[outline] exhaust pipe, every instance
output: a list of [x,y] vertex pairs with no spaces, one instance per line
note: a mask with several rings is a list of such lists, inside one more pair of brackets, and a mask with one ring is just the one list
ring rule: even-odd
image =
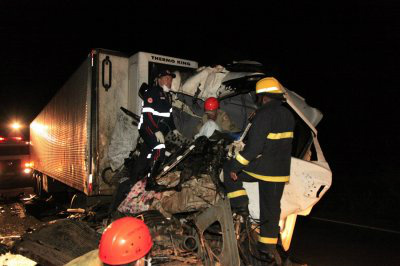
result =
[[181,244],[181,248],[187,251],[194,251],[198,248],[197,239],[192,236],[185,236]]

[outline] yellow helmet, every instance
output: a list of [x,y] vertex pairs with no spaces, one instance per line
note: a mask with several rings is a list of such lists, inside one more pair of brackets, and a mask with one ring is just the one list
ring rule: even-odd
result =
[[281,84],[280,85],[279,81],[272,77],[267,77],[260,80],[256,83],[256,94],[263,93],[279,94],[283,94],[285,92],[283,92]]

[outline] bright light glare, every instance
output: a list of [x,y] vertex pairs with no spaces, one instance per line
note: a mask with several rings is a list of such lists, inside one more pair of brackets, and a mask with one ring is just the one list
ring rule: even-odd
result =
[[15,122],[11,124],[11,127],[16,130],[20,129],[21,128],[21,124],[17,122]]
[[25,170],[24,168],[24,173],[27,174],[28,174],[32,171],[31,170],[30,168],[26,168]]

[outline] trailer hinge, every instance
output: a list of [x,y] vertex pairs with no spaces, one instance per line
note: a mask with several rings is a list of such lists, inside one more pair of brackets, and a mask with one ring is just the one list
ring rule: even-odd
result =
[[[111,88],[112,80],[112,63],[110,60],[109,56],[105,56],[107,57],[102,61],[102,84],[106,91],[107,91]],[[105,78],[106,67],[108,67],[108,83],[106,83]]]

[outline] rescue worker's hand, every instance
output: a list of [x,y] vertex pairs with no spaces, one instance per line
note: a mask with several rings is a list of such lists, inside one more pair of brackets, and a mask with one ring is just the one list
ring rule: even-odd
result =
[[182,134],[176,129],[174,129],[173,132],[174,135],[178,137],[178,136],[182,136]]
[[230,172],[230,176],[233,181],[236,181],[238,178],[237,174],[234,172]]
[[165,142],[164,136],[162,132],[159,131],[155,132],[155,134],[156,138],[159,143],[164,144]]

